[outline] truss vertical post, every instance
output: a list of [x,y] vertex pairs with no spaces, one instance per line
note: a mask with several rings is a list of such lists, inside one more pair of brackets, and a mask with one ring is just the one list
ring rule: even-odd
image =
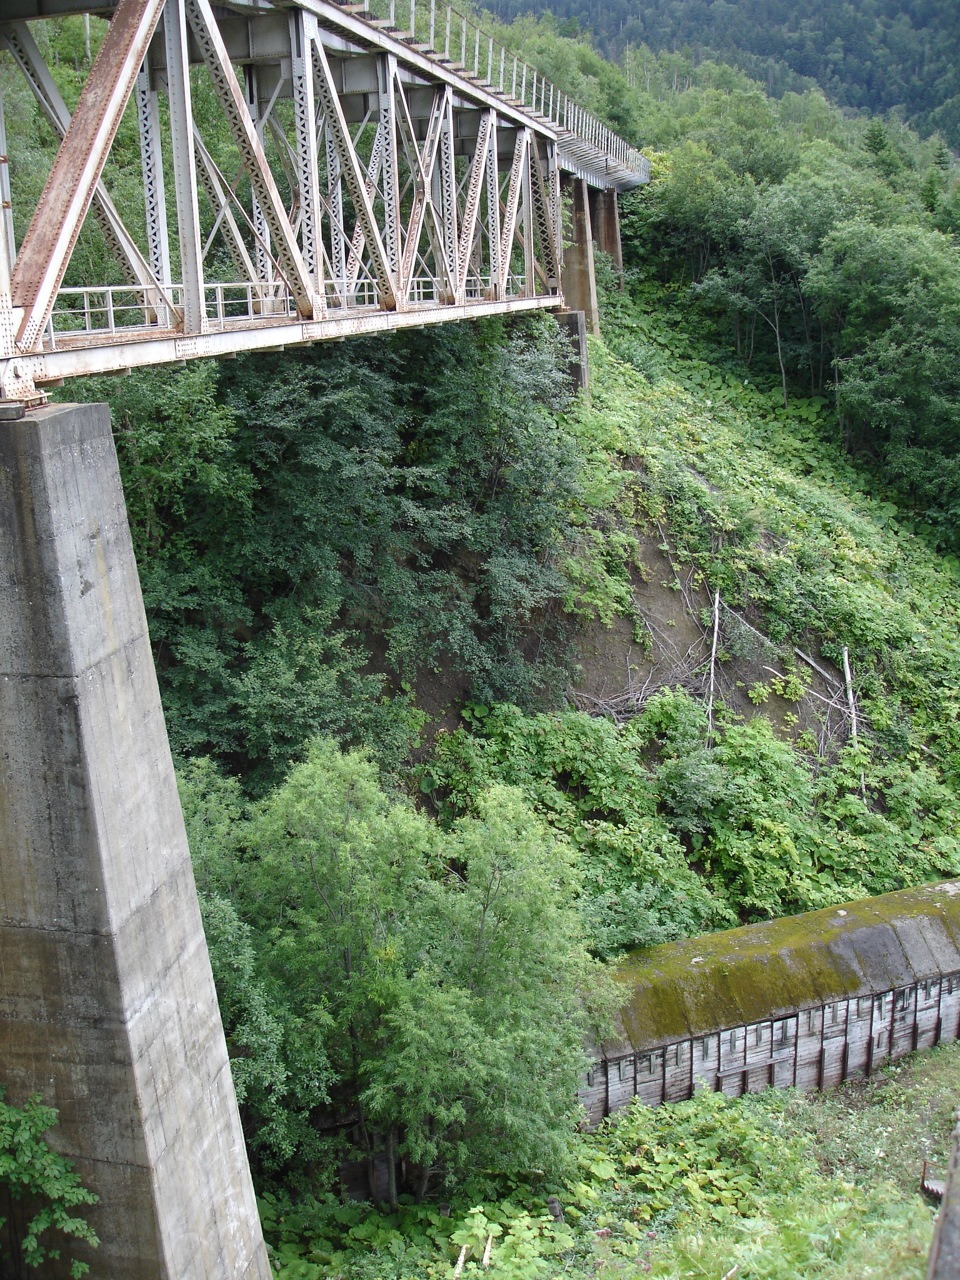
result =
[[487,232],[489,252],[489,271],[488,296],[493,299],[499,298],[501,274],[500,259],[500,199],[498,153],[498,127],[495,113],[491,113],[490,133],[487,152],[486,173]]
[[556,235],[553,219],[553,207],[547,183],[544,178],[543,167],[551,164],[551,144],[546,144],[547,155],[545,163],[541,157],[541,147],[538,141],[532,149],[531,160],[532,193],[548,289],[553,293],[560,288],[561,262],[560,241]]
[[0,83],[0,236],[3,242],[0,246],[0,273],[6,263],[7,271],[6,276],[0,275],[0,291],[5,290],[9,296],[10,283],[9,273],[16,256],[16,249],[13,220],[8,148],[4,117],[2,83]]
[[185,334],[200,334],[208,329],[205,308],[196,165],[193,141],[193,119],[187,37],[187,26],[184,0],[166,0],[163,19],[177,217],[183,296],[182,328]]
[[491,131],[495,126],[495,111],[491,109],[481,113],[475,150],[469,171],[462,223],[459,236],[456,279],[457,283],[457,301],[462,305],[466,298],[467,279],[471,262],[474,256],[481,191],[487,169],[488,151]]
[[[151,83],[146,61],[138,76],[136,91],[136,102],[140,139],[148,260],[151,272],[164,289],[169,290],[172,281],[162,159],[158,96]],[[165,328],[170,322],[168,309],[156,293],[151,300],[154,315],[158,324]]]
[[159,283],[168,287],[172,282],[162,160],[158,96],[151,84],[148,68],[144,66],[137,77],[136,98],[141,150],[141,161],[145,204],[148,262]]
[[[337,293],[344,294],[345,289],[346,265],[346,243],[343,222],[343,205],[342,178],[340,161],[329,126],[325,132],[325,145],[327,172],[328,207],[329,211],[331,248],[331,264],[336,283]],[[346,299],[344,295],[342,304],[346,306]]]
[[[0,81],[0,179],[0,197],[4,199],[3,216],[0,220],[0,360],[7,359],[15,355],[15,319],[12,305],[11,288],[11,279],[15,253],[15,243],[13,235],[12,210],[9,206],[10,195],[6,137],[4,122],[2,81]],[[2,376],[0,376],[0,401],[5,394]]]
[[314,287],[313,311],[315,319],[322,318],[325,312],[321,223],[321,202],[319,186],[319,159],[316,126],[317,115],[312,60],[309,56],[303,11],[297,8],[290,15],[291,67],[297,141],[297,172],[301,213],[301,240],[304,259]]
[[396,279],[399,275],[400,261],[400,203],[395,86],[396,70],[396,60],[393,55],[383,54],[377,58],[377,72],[379,103],[379,121],[384,143],[381,168],[384,215],[383,240],[391,272]]
[[533,296],[535,292],[534,202],[533,197],[533,167],[536,163],[537,140],[534,136],[528,149],[523,169],[522,199],[523,207],[523,246],[524,268],[524,296]]
[[[261,284],[261,294],[264,311],[272,310],[270,299],[273,280],[273,263],[271,253],[270,231],[261,202],[254,187],[251,191],[251,210],[255,241],[256,278]],[[244,94],[246,105],[258,142],[263,146],[263,133],[259,110],[259,92],[257,68],[251,64],[245,64],[243,69],[244,77]]]
[[559,291],[560,285],[559,275],[562,263],[562,218],[560,174],[556,144],[552,142],[547,144],[547,159],[548,177],[547,192],[548,202],[547,217],[548,227],[552,235],[552,256],[556,267],[557,277],[553,286]]
[[435,204],[441,211],[441,220],[443,231],[443,245],[449,274],[456,285],[457,278],[458,236],[458,210],[452,98],[448,92],[444,109],[439,146],[439,164],[437,170],[437,180],[440,200],[435,199]]

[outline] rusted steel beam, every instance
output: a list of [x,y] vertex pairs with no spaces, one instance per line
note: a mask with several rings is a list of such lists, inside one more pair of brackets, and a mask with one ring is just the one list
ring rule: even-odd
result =
[[163,0],[121,0],[98,53],[16,259],[11,278],[12,305],[25,311],[16,336],[18,345],[27,352],[35,347],[45,326],[107,158],[120,121],[163,7]]

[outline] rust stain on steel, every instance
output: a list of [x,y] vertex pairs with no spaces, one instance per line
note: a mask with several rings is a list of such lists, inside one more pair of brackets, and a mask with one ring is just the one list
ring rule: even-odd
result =
[[[37,297],[43,280],[48,272],[52,248],[60,241],[65,224],[72,228],[58,277],[64,272],[110,150],[120,120],[163,7],[164,0],[121,0],[96,58],[18,254],[11,281],[14,305],[30,308]],[[84,187],[79,208],[70,213],[82,182]],[[51,291],[51,296],[60,283],[59,278]]]

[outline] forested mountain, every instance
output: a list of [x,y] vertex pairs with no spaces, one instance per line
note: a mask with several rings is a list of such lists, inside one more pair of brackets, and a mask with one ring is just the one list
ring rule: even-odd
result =
[[589,33],[603,53],[619,61],[628,45],[645,45],[654,52],[684,52],[696,62],[711,58],[742,69],[761,82],[776,96],[818,85],[836,104],[880,114],[896,111],[925,135],[938,131],[955,147],[960,147],[960,8],[951,0],[739,0],[557,0],[488,0],[486,7],[506,21],[527,13],[556,15],[564,34]]

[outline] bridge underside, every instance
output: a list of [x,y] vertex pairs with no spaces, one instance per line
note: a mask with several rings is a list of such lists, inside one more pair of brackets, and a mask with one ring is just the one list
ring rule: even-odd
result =
[[[78,103],[70,113],[25,18],[51,10],[42,0],[9,0],[18,19],[0,23],[0,45],[10,52],[60,145],[39,201],[18,245],[11,208],[17,208],[16,171],[0,162],[0,194],[7,210],[0,237],[0,399],[32,401],[44,384],[68,377],[471,317],[563,305],[561,171],[612,193],[646,180],[645,160],[452,9],[431,0],[410,3],[408,30],[400,32],[388,17],[379,20],[359,6],[307,0],[295,7],[237,1],[215,11],[207,0],[120,0],[112,17]],[[110,150],[121,128],[140,139],[143,207],[119,209],[108,188]],[[79,241],[93,246],[106,278],[80,279],[72,258]],[[57,12],[91,10],[79,0],[55,0]],[[9,155],[0,111],[0,154]]]

